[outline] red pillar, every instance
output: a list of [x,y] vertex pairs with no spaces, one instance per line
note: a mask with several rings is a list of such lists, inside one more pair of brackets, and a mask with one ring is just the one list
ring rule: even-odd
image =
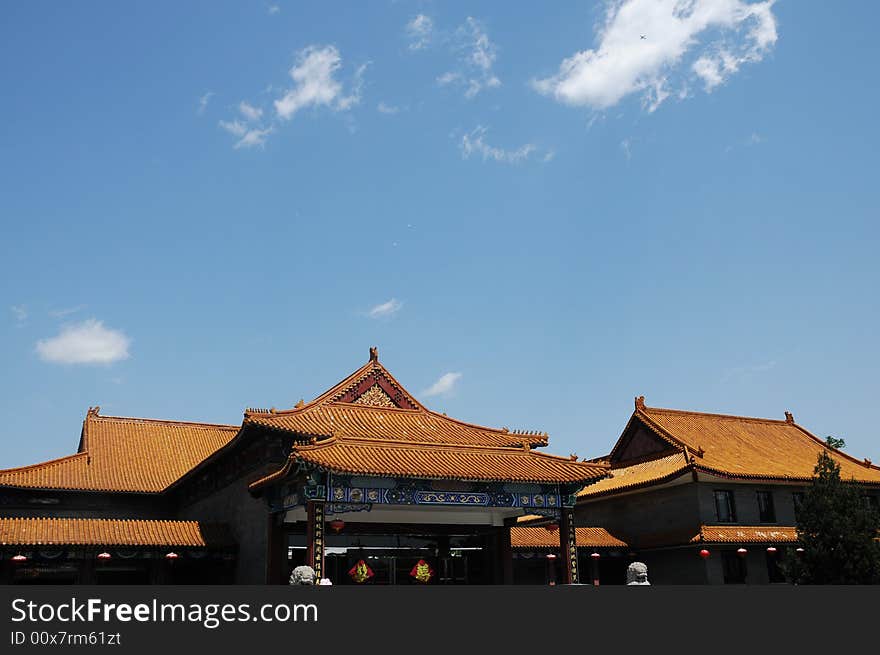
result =
[[573,517],[573,510],[570,508],[562,508],[559,533],[560,539],[560,549],[563,559],[563,582],[567,584],[575,584],[579,583],[578,563],[578,558],[575,527]]
[[285,584],[287,557],[287,546],[283,523],[284,513],[269,513],[268,518],[267,551],[267,584]]
[[314,569],[317,583],[324,577],[324,550],[325,546],[324,539],[325,518],[323,501],[308,501],[307,506],[307,564]]

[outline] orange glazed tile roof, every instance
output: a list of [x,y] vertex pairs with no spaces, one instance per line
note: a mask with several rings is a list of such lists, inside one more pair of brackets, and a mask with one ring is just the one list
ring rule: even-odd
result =
[[601,480],[579,492],[578,498],[590,498],[633,489],[653,484],[669,481],[689,471],[691,467],[685,459],[682,451],[672,454],[628,466],[610,469],[608,478]]
[[[559,531],[550,531],[543,527],[532,527],[516,526],[511,528],[511,547],[521,549],[560,549]],[[598,527],[576,527],[576,542],[578,547],[606,548],[626,548],[628,544],[609,533],[606,529]]]
[[691,543],[717,543],[726,544],[749,543],[794,543],[798,541],[796,527],[784,526],[705,526],[700,527],[700,532],[691,539]]
[[228,547],[234,544],[227,526],[217,524],[203,524],[195,521],[104,519],[54,518],[0,518],[0,545],[24,545],[141,546],[210,547]]
[[[810,480],[820,452],[828,447],[824,442],[794,422],[792,415],[788,413],[785,421],[645,407],[643,403],[633,413],[659,435],[689,450],[698,469],[736,477],[796,480]],[[839,451],[832,451],[832,456],[841,465],[841,478],[845,480],[854,479],[861,482],[880,484],[880,468],[854,458]]]
[[[348,436],[401,441],[520,447],[524,440],[532,446],[547,446],[548,440],[546,433],[518,431],[485,427],[460,421],[426,409],[405,390],[378,361],[372,360],[344,380],[312,401],[289,410],[247,410],[243,423],[282,430],[303,436],[329,437],[336,433],[343,433]],[[373,404],[363,404],[372,392],[378,400]]]
[[253,483],[250,488],[256,490],[265,484],[282,478],[288,474],[294,465],[301,462],[338,473],[365,475],[418,477],[416,478],[559,483],[588,483],[606,476],[606,467],[533,451],[527,447],[519,448],[409,442],[399,443],[376,439],[355,438],[338,436],[309,445],[294,446],[287,464],[280,470]]
[[239,430],[239,426],[233,426],[100,416],[95,408],[89,410],[83,425],[81,453],[25,467],[0,470],[0,487],[136,492],[158,492],[163,490],[211,454],[229,442]]

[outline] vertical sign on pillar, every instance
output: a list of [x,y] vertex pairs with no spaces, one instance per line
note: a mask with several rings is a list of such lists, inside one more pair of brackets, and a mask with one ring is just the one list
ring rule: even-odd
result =
[[559,535],[560,533],[560,546],[561,552],[564,558],[564,570],[563,568],[564,582],[567,584],[578,584],[579,582],[577,545],[576,540],[576,532],[573,517],[573,510],[570,508],[562,508]]
[[308,558],[307,564],[314,569],[317,582],[324,577],[324,551],[325,547],[324,538],[325,517],[324,512],[324,503],[320,501],[309,501],[307,508],[307,528]]

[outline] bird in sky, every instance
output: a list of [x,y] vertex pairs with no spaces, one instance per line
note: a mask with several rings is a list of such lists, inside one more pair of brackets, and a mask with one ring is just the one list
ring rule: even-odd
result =
[[643,41],[644,40],[646,39],[646,35],[642,34],[641,33],[640,37]]

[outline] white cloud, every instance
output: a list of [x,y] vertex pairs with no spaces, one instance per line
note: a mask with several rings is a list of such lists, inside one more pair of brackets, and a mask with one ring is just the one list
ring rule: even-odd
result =
[[28,313],[26,307],[22,305],[12,306],[11,305],[10,309],[15,319],[18,323],[23,323],[28,317]]
[[47,362],[69,364],[109,364],[129,357],[129,348],[131,341],[123,332],[105,327],[102,322],[95,319],[89,319],[84,322],[64,327],[57,336],[37,342],[36,350],[41,359]]
[[390,105],[380,101],[377,106],[377,110],[381,113],[391,115],[399,113],[400,108],[396,106]]
[[280,5],[274,4],[273,4],[268,6],[267,11],[269,15],[274,15],[280,13],[281,9]]
[[423,391],[420,395],[424,397],[431,397],[441,395],[446,395],[452,392],[457,383],[462,376],[460,372],[450,372],[441,375],[435,383],[427,389]]
[[406,34],[410,40],[409,49],[414,51],[423,49],[427,47],[431,40],[433,31],[433,20],[428,16],[420,14],[407,23],[405,30]]
[[642,93],[645,108],[652,112],[671,94],[670,87],[683,85],[679,97],[687,94],[686,87],[689,76],[695,76],[701,80],[706,91],[710,92],[739,70],[742,64],[758,62],[771,50],[777,39],[776,19],[772,12],[773,0],[750,3],[744,0],[617,0],[609,3],[604,22],[597,32],[598,45],[593,49],[581,51],[562,61],[557,75],[532,82],[536,90],[562,103],[602,110],[615,105],[625,97],[635,93]]
[[374,319],[390,317],[394,315],[402,308],[403,304],[399,301],[393,298],[386,302],[377,305],[371,308],[367,313],[369,317]]
[[199,98],[199,106],[197,112],[199,115],[203,115],[205,112],[212,96],[215,95],[214,92],[209,91],[203,95]]
[[454,42],[455,48],[459,53],[462,70],[447,72],[437,78],[437,82],[440,86],[456,83],[464,86],[464,96],[471,99],[484,89],[497,87],[501,85],[501,80],[493,73],[493,68],[496,57],[496,48],[479,22],[472,17],[468,17],[463,25],[456,30]]
[[262,109],[253,106],[245,101],[241,101],[239,105],[239,110],[244,117],[249,121],[259,121],[263,113]]
[[345,95],[342,84],[336,79],[335,75],[342,65],[342,60],[338,49],[332,45],[326,46],[309,46],[299,53],[296,64],[290,69],[289,73],[295,84],[293,88],[287,91],[282,98],[275,100],[274,105],[278,117],[283,120],[290,120],[301,108],[325,106],[338,111],[344,111],[359,103],[362,78],[366,65],[362,65],[355,74],[352,93]]
[[747,141],[747,145],[757,145],[762,143],[766,141],[765,137],[764,137],[756,132],[752,132]]
[[[484,161],[489,160],[504,163],[519,163],[529,158],[538,148],[533,144],[526,144],[514,150],[507,150],[489,145],[485,139],[488,129],[479,125],[472,132],[463,135],[459,145],[463,158],[468,159],[472,156],[481,157]],[[543,161],[549,161],[546,157]]]
[[235,149],[259,146],[263,146],[268,136],[274,129],[270,127],[265,129],[251,126],[239,120],[227,121],[220,120],[219,126],[239,139],[234,146]]

